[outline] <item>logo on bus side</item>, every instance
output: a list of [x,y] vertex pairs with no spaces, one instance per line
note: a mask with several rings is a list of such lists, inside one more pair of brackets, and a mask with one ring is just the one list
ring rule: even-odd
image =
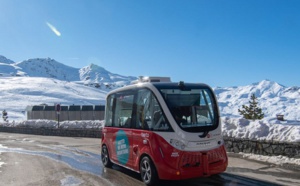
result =
[[196,145],[201,146],[209,146],[211,144],[208,140],[207,142],[196,142]]
[[116,138],[116,150],[117,156],[119,163],[124,164],[124,165],[128,162],[129,158],[129,142],[128,138],[126,134],[123,130],[119,130],[117,133]]
[[145,138],[149,138],[149,134],[147,133],[141,133],[141,137]]
[[171,157],[179,157],[179,153],[177,152],[172,152]]

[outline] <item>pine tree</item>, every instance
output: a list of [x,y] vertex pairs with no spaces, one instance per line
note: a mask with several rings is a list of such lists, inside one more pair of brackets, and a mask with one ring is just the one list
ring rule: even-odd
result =
[[242,106],[242,110],[238,109],[238,112],[246,119],[250,119],[254,120],[258,119],[259,120],[263,118],[264,118],[264,113],[262,113],[262,109],[258,107],[258,103],[257,98],[255,95],[256,94],[252,94],[249,102],[249,106],[243,105]]
[[4,121],[7,121],[8,115],[7,111],[5,110],[3,110],[2,113],[2,117]]

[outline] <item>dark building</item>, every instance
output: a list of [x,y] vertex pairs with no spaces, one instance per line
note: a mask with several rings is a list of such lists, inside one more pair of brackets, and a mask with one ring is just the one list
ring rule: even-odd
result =
[[27,114],[27,120],[43,119],[50,120],[57,120],[58,118],[58,113],[59,115],[59,120],[62,121],[71,120],[69,121],[76,120],[104,120],[104,118],[105,106],[101,105],[79,105],[61,106],[61,108],[60,112],[55,111],[55,106],[40,105],[36,105],[34,106],[27,106],[26,110]]

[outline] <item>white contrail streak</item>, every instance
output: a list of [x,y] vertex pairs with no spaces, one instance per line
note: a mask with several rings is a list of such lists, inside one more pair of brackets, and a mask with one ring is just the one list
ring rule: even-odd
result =
[[61,36],[61,33],[51,24],[47,22],[46,21],[47,26],[58,36]]

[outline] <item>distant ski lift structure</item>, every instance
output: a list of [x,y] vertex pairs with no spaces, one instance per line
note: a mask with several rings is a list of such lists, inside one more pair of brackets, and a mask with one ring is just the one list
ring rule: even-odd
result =
[[284,121],[284,115],[282,114],[278,114],[276,115],[277,119],[277,120]]

